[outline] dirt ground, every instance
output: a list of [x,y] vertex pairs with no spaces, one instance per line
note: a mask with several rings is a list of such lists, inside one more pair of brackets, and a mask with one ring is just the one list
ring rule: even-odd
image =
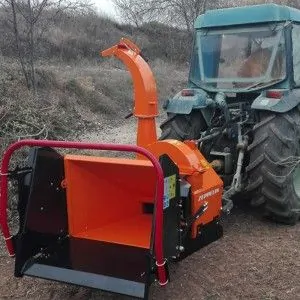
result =
[[[219,240],[200,250],[184,260],[170,267],[171,282],[164,288],[153,285],[150,291],[150,299],[195,299],[199,300],[236,299],[300,299],[300,224],[293,227],[274,224],[248,213],[242,208],[235,207],[229,216],[224,216],[222,222],[224,229],[224,236]],[[84,288],[30,278],[17,279],[13,277],[13,268],[14,261],[6,255],[3,241],[0,245],[0,299],[115,299],[131,299],[128,297],[120,296]],[[100,140],[108,142],[134,142],[133,120],[128,123],[114,124],[100,129],[94,133],[84,136],[82,140]]]

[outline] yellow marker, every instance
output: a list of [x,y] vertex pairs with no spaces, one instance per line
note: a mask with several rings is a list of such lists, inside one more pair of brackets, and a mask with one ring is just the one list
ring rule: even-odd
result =
[[210,168],[210,164],[205,160],[200,160],[200,162],[203,168],[207,169]]
[[170,180],[168,180],[169,186],[169,199],[172,199],[176,197],[176,175],[173,175],[167,178]]

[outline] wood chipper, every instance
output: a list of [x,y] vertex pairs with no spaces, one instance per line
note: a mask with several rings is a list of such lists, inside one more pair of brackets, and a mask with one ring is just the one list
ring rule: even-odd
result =
[[[15,277],[21,277],[25,275],[69,283],[147,299],[150,284],[156,280],[163,287],[169,282],[168,263],[173,260],[179,260],[222,236],[222,228],[218,221],[222,211],[229,208],[222,204],[223,182],[201,154],[194,141],[157,140],[155,118],[158,113],[156,87],[155,81],[149,66],[142,57],[139,48],[127,39],[122,39],[119,44],[103,52],[103,56],[115,56],[122,60],[128,68],[133,78],[135,103],[133,114],[138,118],[137,145],[124,145],[42,140],[22,140],[11,145],[4,154],[1,166],[1,190],[0,207],[1,227],[10,256],[15,256]],[[17,234],[12,236],[8,227],[7,212],[8,180],[15,180],[18,185],[18,199],[19,229]],[[58,152],[58,148],[77,149],[106,150],[137,153],[135,158],[128,158],[62,154]],[[29,147],[28,161],[25,167],[9,170],[9,161],[14,151],[23,147]]]

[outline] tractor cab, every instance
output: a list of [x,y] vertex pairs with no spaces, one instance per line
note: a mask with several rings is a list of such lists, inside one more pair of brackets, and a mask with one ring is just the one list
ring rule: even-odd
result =
[[264,87],[280,83],[286,79],[286,63],[285,36],[284,31],[285,27],[285,23],[274,24],[266,26],[258,26],[254,27],[244,26],[234,29],[221,29],[197,30],[195,38],[192,66],[190,76],[190,82],[195,85],[209,91],[221,90],[228,91],[250,91],[260,89]]
[[[193,110],[201,110],[205,122],[209,127],[215,106],[242,101],[250,105],[252,109],[282,112],[289,110],[299,104],[300,94],[300,66],[300,10],[288,7],[271,4],[258,5],[212,10],[198,17],[195,22],[195,31],[187,89],[185,89],[166,101],[164,107],[169,114],[189,115]],[[275,99],[289,98],[289,100],[280,103],[268,100],[273,99],[276,94]]]
[[300,44],[299,40],[300,28],[300,11],[288,7],[271,4],[259,5],[209,11],[198,17],[195,23],[195,36],[189,80],[190,87],[202,89],[209,92],[249,92],[261,90],[271,86],[278,88],[289,89],[300,83],[300,70],[298,66],[300,58]]

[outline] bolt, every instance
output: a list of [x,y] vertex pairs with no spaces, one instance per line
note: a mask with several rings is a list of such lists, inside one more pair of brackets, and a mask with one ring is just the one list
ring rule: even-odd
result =
[[185,248],[182,246],[178,246],[175,248],[181,252],[184,252]]
[[44,207],[40,207],[40,211],[43,211],[44,209]]

